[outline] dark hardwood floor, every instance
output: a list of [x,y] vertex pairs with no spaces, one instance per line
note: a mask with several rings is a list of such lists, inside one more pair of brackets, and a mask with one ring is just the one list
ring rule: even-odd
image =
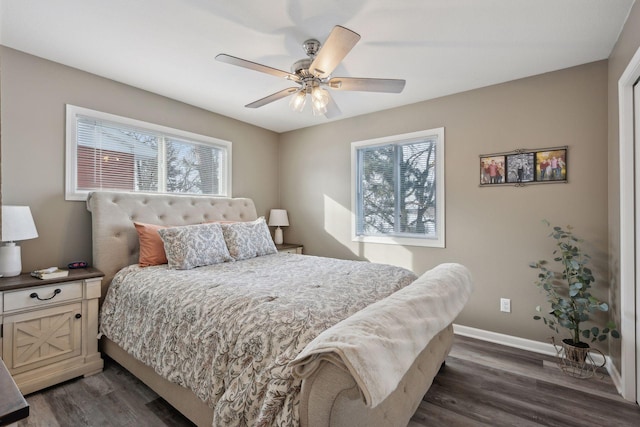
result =
[[[445,366],[438,375],[411,421],[408,427],[437,426],[581,426],[640,426],[640,407],[625,401],[619,396],[608,376],[591,378],[586,380],[574,379],[563,374],[552,358],[516,349],[456,336],[454,346]],[[18,423],[18,427],[37,426],[47,427],[104,426],[192,426],[190,422],[143,384],[114,362],[107,358],[103,373],[91,377],[73,380],[27,396],[31,408],[29,418]]]

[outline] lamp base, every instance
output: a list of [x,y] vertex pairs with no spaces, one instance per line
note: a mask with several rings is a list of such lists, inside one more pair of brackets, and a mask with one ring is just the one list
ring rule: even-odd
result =
[[22,269],[21,260],[21,248],[13,242],[5,242],[0,248],[0,275],[3,277],[12,277],[20,275]]
[[281,228],[279,227],[275,229],[274,240],[275,244],[283,244],[283,232]]

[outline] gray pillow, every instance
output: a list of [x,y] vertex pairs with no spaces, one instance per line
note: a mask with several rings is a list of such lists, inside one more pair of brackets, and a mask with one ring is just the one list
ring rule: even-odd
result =
[[222,224],[222,228],[225,241],[230,254],[235,260],[241,260],[271,254],[277,253],[276,247],[273,241],[264,217],[261,217],[256,220],[249,222],[240,222],[228,224]]
[[222,232],[221,224],[212,223],[165,228],[158,230],[164,246],[167,258],[169,268],[176,269],[190,269],[195,267],[215,264],[233,260],[229,253]]

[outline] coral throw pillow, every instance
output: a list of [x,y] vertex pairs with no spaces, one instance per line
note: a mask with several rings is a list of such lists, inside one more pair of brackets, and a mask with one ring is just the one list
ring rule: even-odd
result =
[[167,228],[169,227],[164,226],[134,222],[135,227],[139,237],[139,266],[144,267],[156,265],[167,264],[168,262],[165,251],[163,242],[157,230]]

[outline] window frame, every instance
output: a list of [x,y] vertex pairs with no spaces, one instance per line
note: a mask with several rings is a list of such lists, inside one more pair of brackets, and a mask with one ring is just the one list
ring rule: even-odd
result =
[[[78,190],[78,156],[77,127],[78,115],[101,121],[130,128],[136,128],[142,131],[154,133],[166,138],[181,139],[200,144],[208,145],[225,150],[225,169],[222,174],[219,194],[182,193],[152,192],[156,194],[185,194],[218,197],[232,197],[231,191],[232,187],[232,142],[204,135],[116,115],[73,105],[66,103],[66,122],[65,137],[66,143],[65,154],[66,158],[65,177],[65,200],[80,201],[85,201],[91,191],[101,191],[101,189],[83,190]],[[148,193],[148,191],[139,191],[131,190],[127,192],[139,193]],[[163,155],[158,155],[159,165]],[[128,190],[113,190],[125,192]]]
[[[365,140],[351,142],[351,212],[352,222],[351,227],[352,241],[364,243],[376,243],[409,246],[415,246],[441,248],[445,248],[445,144],[444,127]],[[386,236],[378,235],[359,235],[357,228],[360,209],[358,205],[359,189],[358,150],[367,147],[376,147],[394,144],[399,145],[405,144],[417,139],[430,139],[436,137],[436,228],[435,237],[417,237],[413,234],[400,235],[396,234]]]

